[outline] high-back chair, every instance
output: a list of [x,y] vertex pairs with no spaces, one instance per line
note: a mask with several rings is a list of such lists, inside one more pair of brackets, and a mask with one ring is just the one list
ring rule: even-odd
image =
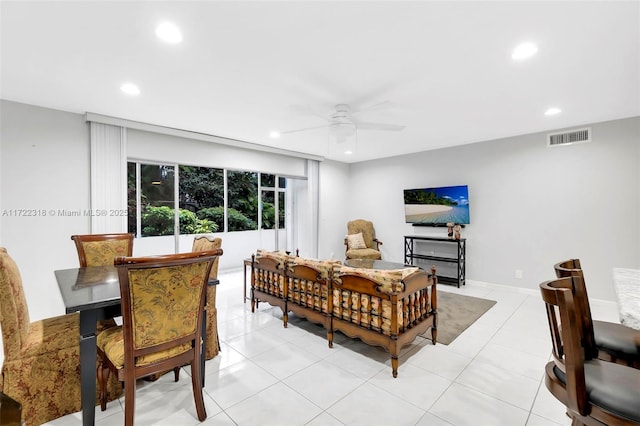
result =
[[382,258],[378,247],[383,244],[375,236],[375,230],[371,221],[360,219],[349,221],[347,225],[347,235],[344,240],[345,246],[345,255],[346,259],[370,259],[379,260]]
[[545,366],[545,385],[552,394],[567,407],[567,413],[573,420],[571,425],[603,425],[640,425],[640,370],[614,363],[592,358],[584,347],[585,334],[578,301],[574,289],[580,286],[581,276],[570,276],[540,284],[542,298],[545,304],[553,348],[553,360]]
[[[79,314],[69,314],[31,322],[19,270],[16,264],[4,247],[0,247],[0,325],[4,350],[4,357],[0,379],[0,391],[22,404],[22,419],[25,426],[39,425],[65,415],[81,410],[80,362],[79,349]],[[107,399],[111,400],[117,397],[121,391],[120,384],[113,380],[108,385]]]
[[119,256],[132,256],[133,243],[134,233],[114,233],[112,234],[100,234],[72,235],[71,238],[75,243],[78,255],[80,267],[113,265],[114,259]]
[[[207,313],[206,320],[206,346],[205,358],[208,360],[216,356],[220,352],[220,348],[217,325],[216,291],[217,285],[209,285],[207,289],[207,296],[206,309]],[[214,237],[210,235],[195,236],[192,247],[192,252],[211,250],[221,248],[222,239],[218,237]],[[209,281],[216,280],[218,272],[219,257],[216,257],[213,263],[209,277]]]
[[[97,348],[101,364],[97,372],[97,381],[102,391],[111,370],[125,386],[125,426],[132,426],[134,418],[136,379],[190,364],[192,384],[198,420],[203,421],[206,417],[202,391],[202,330],[206,287],[212,264],[216,256],[223,254],[221,249],[207,251],[135,258],[131,257],[118,257],[115,261],[119,276],[123,319],[123,326],[106,329],[97,336]],[[101,393],[101,406],[104,411],[103,397]]]
[[570,259],[553,265],[557,278],[565,278],[573,276],[578,276],[582,279],[573,281],[577,286],[574,290],[575,303],[581,315],[581,320],[587,348],[591,351],[589,355],[601,359],[631,366],[635,368],[640,368],[640,347],[635,343],[636,339],[640,339],[640,331],[616,323],[592,320],[587,291],[584,279],[584,274],[579,259]]
[[[134,233],[114,233],[112,234],[98,234],[72,235],[71,238],[74,242],[77,250],[78,258],[80,267],[105,266],[113,265],[115,257],[122,256],[132,256],[133,243]],[[116,325],[116,322],[112,319],[98,320],[96,327],[97,332]]]

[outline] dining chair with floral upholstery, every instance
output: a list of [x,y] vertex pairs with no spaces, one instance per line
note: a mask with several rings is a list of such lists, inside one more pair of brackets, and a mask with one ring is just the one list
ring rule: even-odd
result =
[[[80,358],[79,349],[79,317],[77,313],[58,316],[31,322],[20,273],[15,261],[11,258],[4,247],[0,247],[0,325],[4,350],[4,357],[0,378],[0,391],[22,404],[22,420],[25,426],[35,426],[81,410]],[[120,383],[116,380],[109,380],[105,393],[107,400],[113,400],[122,393]]]
[[110,234],[98,234],[72,235],[71,238],[75,243],[78,255],[80,267],[113,265],[114,259],[119,256],[132,256],[133,243],[134,233],[112,233]]
[[[111,266],[114,264],[114,259],[119,256],[132,256],[134,233],[112,233],[110,234],[98,234],[72,235],[71,238],[75,243],[80,267]],[[97,333],[107,328],[116,326],[115,320],[110,318],[97,321]]]
[[[209,285],[207,289],[206,316],[206,351],[205,358],[208,360],[216,356],[220,352],[220,347],[217,326],[216,291],[217,285]],[[202,235],[194,237],[192,252],[203,251],[221,248],[222,242],[221,238],[210,235]],[[219,257],[216,257],[212,266],[209,276],[209,281],[216,280],[218,272]]]
[[[125,426],[133,425],[135,405],[136,379],[163,372],[188,364],[191,368],[191,377],[197,416],[201,422],[207,417],[203,399],[202,356],[202,330],[206,289],[209,275],[214,258],[222,254],[221,248],[215,250],[146,257],[118,257],[115,261],[119,276],[123,321],[123,326],[106,329],[97,335],[97,347],[101,365],[97,370],[97,381],[102,391],[111,371],[125,385]],[[104,404],[106,393],[101,393],[100,398],[102,411],[106,408]]]

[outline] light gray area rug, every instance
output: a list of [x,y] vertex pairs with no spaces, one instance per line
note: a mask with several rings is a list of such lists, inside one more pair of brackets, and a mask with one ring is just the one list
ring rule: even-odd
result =
[[[437,343],[447,345],[454,341],[460,334],[492,307],[496,301],[442,291],[437,292],[438,322]],[[426,335],[431,335],[429,330]]]

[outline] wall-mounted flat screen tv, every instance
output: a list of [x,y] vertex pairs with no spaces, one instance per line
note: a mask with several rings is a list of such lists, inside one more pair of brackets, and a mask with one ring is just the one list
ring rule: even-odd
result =
[[444,226],[448,223],[463,224],[470,224],[468,189],[467,185],[455,186],[412,189],[404,189],[404,198],[405,222],[420,226]]

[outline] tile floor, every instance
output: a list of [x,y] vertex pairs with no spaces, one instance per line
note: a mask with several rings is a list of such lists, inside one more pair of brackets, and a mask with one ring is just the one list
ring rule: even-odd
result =
[[[510,425],[549,426],[570,424],[563,406],[550,395],[543,382],[543,369],[550,356],[551,347],[543,304],[537,292],[471,282],[461,289],[441,284],[438,290],[455,292],[495,300],[499,302],[448,346],[431,344],[429,340],[418,338],[401,353],[398,378],[392,378],[389,354],[336,332],[333,349],[328,348],[322,327],[290,315],[289,327],[283,329],[280,310],[265,303],[253,315],[242,299],[243,271],[232,271],[219,274],[220,284],[217,295],[218,323],[222,352],[206,364],[205,400],[208,417],[202,424],[197,420],[187,367],[176,384],[169,373],[155,383],[139,382],[137,391],[135,425],[307,425],[311,426],[338,425],[396,426],[401,425]],[[100,426],[123,425],[123,399],[109,403],[106,412],[96,411],[96,424]],[[617,322],[616,303],[593,301],[591,305],[594,318]],[[75,413],[50,422],[50,426],[81,425],[81,413]]]

